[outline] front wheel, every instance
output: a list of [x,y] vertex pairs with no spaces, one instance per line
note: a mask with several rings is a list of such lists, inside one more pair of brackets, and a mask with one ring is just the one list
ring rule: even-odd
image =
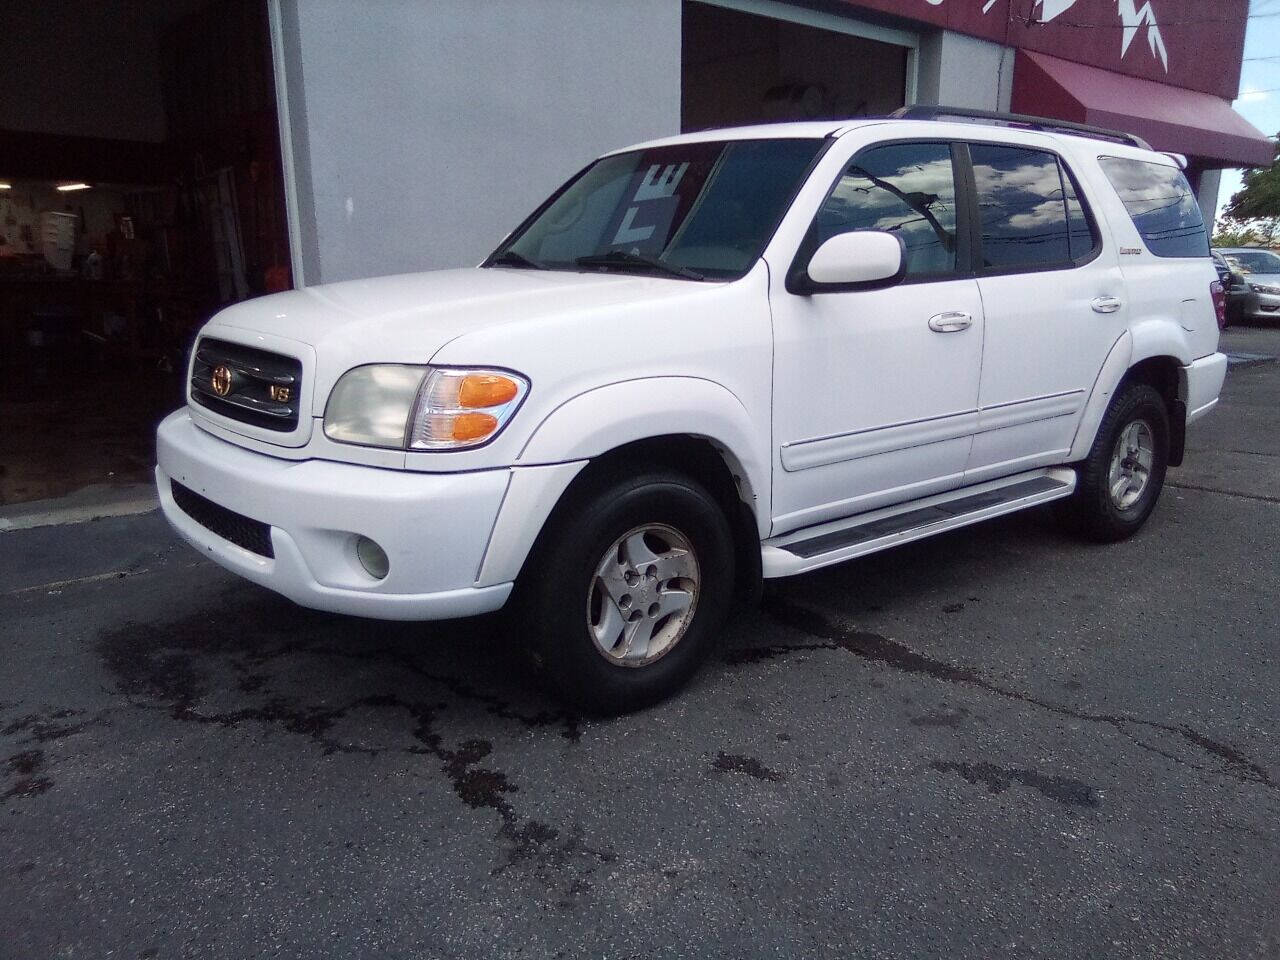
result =
[[592,712],[617,714],[666,698],[682,686],[710,654],[729,608],[733,588],[734,558],[732,535],[722,508],[700,484],[678,473],[657,470],[638,476],[591,484],[591,489],[553,517],[522,577],[521,629],[550,681],[564,698]]
[[1146,383],[1130,383],[1118,392],[1107,409],[1088,457],[1078,467],[1077,491],[1064,507],[1069,524],[1085,536],[1098,541],[1117,541],[1133,535],[1141,528],[1153,510],[1163,485],[1167,468],[1170,432],[1167,408],[1161,393]]

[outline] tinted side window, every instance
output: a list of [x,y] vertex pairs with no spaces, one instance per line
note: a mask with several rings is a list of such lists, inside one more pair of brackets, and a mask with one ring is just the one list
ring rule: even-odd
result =
[[669,243],[665,256],[669,262],[704,271],[746,272],[752,266],[792,199],[821,144],[810,140],[772,140],[760,142],[747,141],[728,143],[697,204]]
[[1102,156],[1099,163],[1121,200],[1150,251],[1159,257],[1203,257],[1209,254],[1208,238],[1200,208],[1183,173],[1176,167],[1142,161]]
[[[981,230],[982,266],[990,270],[1015,270],[1068,265],[1073,257],[1064,177],[1054,154],[1022,147],[970,144]],[[1088,226],[1081,210],[1079,218],[1088,237]],[[1086,243],[1085,253],[1093,245],[1090,235]]]
[[950,145],[942,143],[908,143],[873,148],[855,157],[818,213],[808,239],[811,250],[835,234],[857,230],[882,230],[896,233],[903,239],[907,253],[907,277],[948,276],[956,269],[957,222],[955,181]]

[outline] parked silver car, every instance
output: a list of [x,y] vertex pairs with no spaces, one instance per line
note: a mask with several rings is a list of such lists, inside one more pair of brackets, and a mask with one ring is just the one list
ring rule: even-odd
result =
[[1280,320],[1280,254],[1262,248],[1215,248],[1212,252],[1222,256],[1233,272],[1242,275],[1241,282],[1228,290],[1229,302],[1236,319],[1251,322],[1271,320]]

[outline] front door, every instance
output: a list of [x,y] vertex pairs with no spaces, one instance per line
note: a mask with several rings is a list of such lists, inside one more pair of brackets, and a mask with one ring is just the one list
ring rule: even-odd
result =
[[955,487],[961,482],[976,427],[984,319],[976,280],[962,275],[967,265],[965,211],[958,201],[951,145],[941,142],[899,142],[863,149],[846,165],[800,249],[805,258],[826,238],[849,230],[887,230],[902,236],[907,252],[907,274],[902,284],[883,290],[796,295],[787,291],[779,275],[770,282],[775,334],[773,535]]

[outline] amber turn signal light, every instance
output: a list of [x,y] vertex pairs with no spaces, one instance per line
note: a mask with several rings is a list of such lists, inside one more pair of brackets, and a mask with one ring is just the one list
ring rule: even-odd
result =
[[489,413],[461,413],[452,417],[452,428],[451,433],[453,441],[464,442],[474,441],[487,437],[497,429],[498,420]]
[[410,450],[451,450],[482,444],[497,435],[520,404],[529,387],[528,381],[519,374],[493,368],[430,368],[420,390],[415,410],[408,426],[407,445]]
[[508,403],[516,397],[519,391],[518,385],[510,378],[494,374],[471,374],[464,377],[461,382],[458,395],[458,407],[471,409],[496,407]]

